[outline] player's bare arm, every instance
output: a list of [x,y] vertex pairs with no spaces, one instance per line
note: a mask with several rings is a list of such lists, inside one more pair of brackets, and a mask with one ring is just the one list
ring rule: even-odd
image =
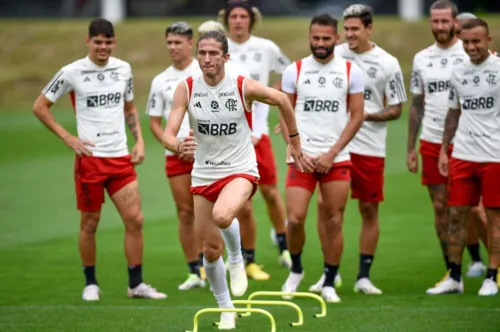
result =
[[92,154],[91,150],[89,150],[88,146],[96,146],[91,142],[82,140],[77,137],[70,134],[62,125],[58,123],[53,115],[50,110],[50,108],[53,104],[49,99],[42,94],[37,99],[34,104],[33,108],[33,112],[36,117],[50,130],[57,136],[64,141],[65,144],[79,155],[84,155],[91,156]]
[[418,133],[420,129],[424,115],[425,109],[425,97],[424,93],[419,95],[413,95],[412,102],[410,109],[410,113],[408,123],[408,129],[407,152],[407,167],[410,172],[415,173],[418,171],[418,158],[415,147]]
[[301,150],[300,138],[295,118],[294,111],[287,96],[282,92],[272,88],[262,85],[256,81],[249,79],[245,80],[245,92],[246,102],[249,103],[255,100],[273,106],[277,106],[280,112],[281,117],[285,124],[289,134],[289,139],[288,144],[290,148],[290,153],[300,171],[312,172],[314,168],[312,163],[307,156],[304,155]]
[[373,113],[366,113],[365,116],[365,121],[380,122],[385,122],[395,120],[400,118],[402,112],[402,108],[403,104],[399,103],[400,104],[392,105],[384,109],[379,112]]
[[162,117],[149,116],[149,126],[152,133],[156,140],[161,143],[163,138],[164,130],[162,123]]
[[129,128],[136,143],[132,151],[132,157],[131,161],[136,165],[142,164],[145,154],[145,150],[143,138],[139,120],[138,111],[133,101],[125,101],[124,106],[125,120]]
[[328,173],[333,164],[333,162],[336,157],[347,145],[352,139],[361,127],[364,119],[364,92],[349,94],[348,101],[349,107],[350,119],[336,143],[332,146],[328,152],[316,158],[316,171],[319,173]]
[[439,161],[439,167],[440,173],[444,176],[448,176],[448,157],[447,152],[452,141],[455,135],[458,125],[461,113],[461,108],[455,109],[450,108],[447,113],[445,120],[443,139],[440,152]]
[[187,100],[187,88],[184,82],[180,82],[177,87],[174,94],[172,107],[168,119],[163,137],[162,144],[166,149],[178,154],[184,158],[191,158],[194,156],[194,152],[196,148],[196,144],[191,129],[188,136],[182,141],[177,138],[182,122],[188,107]]

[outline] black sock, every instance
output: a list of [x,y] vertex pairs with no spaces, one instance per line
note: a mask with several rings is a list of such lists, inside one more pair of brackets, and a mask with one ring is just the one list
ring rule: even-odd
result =
[[334,287],[334,280],[337,274],[339,267],[338,265],[330,265],[326,263],[324,263],[324,268],[325,280],[323,284],[323,287]]
[[480,254],[480,247],[479,243],[474,243],[476,244],[468,245],[467,248],[469,253],[471,257],[473,262],[482,262],[482,260]]
[[455,280],[455,281],[460,282],[462,277],[462,265],[460,264],[456,264],[452,262],[449,263],[450,267],[450,277]]
[[369,278],[369,274],[372,263],[373,263],[374,255],[360,254],[359,265],[359,272],[357,277],[357,281],[358,280],[362,278]]
[[446,269],[447,271],[450,270],[451,267],[450,266],[449,258],[447,254],[447,244],[444,242],[440,242],[441,247],[443,255],[443,257],[445,261]]
[[494,282],[497,282],[497,279],[498,269],[492,269],[488,268],[488,270],[486,272],[486,277],[483,278],[486,279],[493,279]]
[[302,273],[303,269],[302,268],[302,257],[301,259],[302,254],[301,252],[295,255],[293,254],[289,255],[292,257],[292,267],[290,270],[294,273]]
[[95,266],[83,266],[83,270],[85,277],[85,284],[86,286],[91,285],[98,285],[96,278],[95,271]]
[[189,262],[188,264],[190,272],[190,274],[194,274],[200,277],[200,265],[199,260],[195,260],[197,261]]
[[242,251],[243,257],[246,263],[246,265],[248,265],[252,263],[255,263],[255,249],[246,249],[242,248]]
[[201,268],[203,265],[203,259],[204,257],[203,253],[200,253],[198,254],[200,265]]
[[280,254],[284,252],[283,251],[287,250],[286,233],[281,233],[283,234],[276,234]]
[[129,282],[129,288],[133,289],[139,285],[143,282],[142,275],[142,265],[140,264],[138,265],[134,265],[128,266]]

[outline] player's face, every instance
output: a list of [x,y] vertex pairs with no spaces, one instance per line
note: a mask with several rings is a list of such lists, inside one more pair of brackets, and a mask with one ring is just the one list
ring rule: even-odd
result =
[[171,58],[172,62],[178,62],[190,57],[192,50],[192,40],[183,35],[169,33],[166,38],[167,49]]
[[91,54],[92,58],[98,61],[102,62],[106,62],[109,58],[113,50],[116,45],[116,39],[113,37],[107,37],[103,35],[99,35],[91,38],[87,38],[87,45]]
[[344,22],[344,30],[345,38],[347,42],[350,49],[357,49],[359,46],[368,42],[372,31],[372,25],[370,24],[366,28],[360,18],[347,18]]
[[229,58],[229,54],[223,54],[222,47],[220,43],[213,39],[204,39],[198,42],[197,57],[200,67],[205,75],[209,77],[215,77],[222,69]]
[[435,39],[438,44],[445,44],[451,41],[455,35],[455,30],[458,23],[456,21],[453,17],[451,9],[436,9],[431,11],[430,19],[432,31]]
[[314,56],[319,59],[324,59],[329,57],[333,52],[336,44],[339,38],[336,29],[332,26],[327,26],[323,25],[313,24],[310,28],[309,38],[310,46],[311,51]]
[[228,17],[228,27],[229,33],[241,36],[249,33],[250,29],[251,19],[248,13],[245,9],[236,7],[230,13]]
[[483,27],[476,27],[472,29],[463,30],[461,33],[464,49],[470,58],[472,62],[480,61],[488,56],[489,50],[489,45],[491,41],[491,37]]

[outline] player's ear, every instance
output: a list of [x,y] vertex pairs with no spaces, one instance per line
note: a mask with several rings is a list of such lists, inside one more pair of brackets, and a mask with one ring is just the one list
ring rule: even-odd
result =
[[225,53],[227,54],[223,55],[223,59],[224,63],[228,63],[226,62],[229,61],[230,55],[230,53]]
[[366,31],[367,29],[368,34],[372,34],[373,30],[373,24],[371,23],[366,26]]

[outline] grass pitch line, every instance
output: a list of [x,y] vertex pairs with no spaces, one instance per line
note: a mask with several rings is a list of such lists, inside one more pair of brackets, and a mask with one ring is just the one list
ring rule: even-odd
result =
[[[252,308],[206,308],[198,311],[195,315],[193,321],[193,330],[187,330],[184,332],[198,332],[198,320],[201,315],[212,313],[232,312],[239,313],[243,313],[248,312],[261,314],[267,316],[270,322],[271,326],[271,332],[276,332],[276,326],[274,318],[268,311],[262,309]],[[215,323],[216,325],[219,323]]]
[[[252,300],[257,297],[269,296],[270,297],[287,297],[292,298],[296,297],[301,298],[309,298],[314,299],[320,303],[321,309],[321,313],[317,314],[313,314],[315,318],[321,318],[326,317],[327,311],[325,302],[323,298],[316,294],[305,292],[296,292],[292,293],[273,291],[258,291],[250,294],[247,300]],[[243,316],[241,317],[250,316],[251,312],[246,313],[241,315]]]
[[[254,305],[278,306],[287,306],[292,308],[296,310],[297,316],[297,322],[291,322],[289,326],[295,327],[303,325],[303,313],[300,307],[296,304],[292,302],[286,301],[270,301],[248,300],[235,300],[231,302],[235,305],[247,305],[247,309],[250,309]],[[241,317],[245,317],[244,314],[240,314]]]

